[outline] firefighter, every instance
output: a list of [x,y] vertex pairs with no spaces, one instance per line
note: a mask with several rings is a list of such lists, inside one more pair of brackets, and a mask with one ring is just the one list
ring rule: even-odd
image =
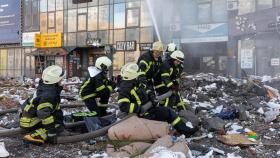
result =
[[[165,59],[164,57],[165,61],[170,59],[170,56],[173,52],[178,50],[176,44],[174,43],[169,43],[166,50],[165,55]],[[176,74],[178,75],[177,78],[180,78],[182,73],[184,69],[184,65],[185,64],[181,63],[179,69],[177,69],[178,73]]]
[[60,104],[60,94],[63,88],[59,85],[64,76],[64,70],[60,67],[56,65],[53,65],[46,68],[43,72],[42,77],[40,81],[36,91],[30,98],[26,100],[25,104],[22,105],[22,112],[20,116],[20,127],[26,130],[31,133],[24,136],[23,139],[29,142],[38,144],[42,144],[48,141],[51,143],[55,143],[56,135],[64,130],[63,118],[63,114],[59,104]]
[[[107,110],[109,98],[111,94],[111,93],[115,88],[115,83],[107,78],[108,71],[110,66],[112,65],[112,61],[107,57],[106,56],[102,56],[97,59],[95,63],[95,67],[92,67],[94,66],[88,68],[90,76],[87,80],[84,81],[80,88],[79,93],[80,98],[85,102],[85,104],[89,110],[89,111],[94,112],[96,112],[97,116],[101,117],[107,115],[106,108]],[[97,105],[96,98],[100,98],[99,103]]]
[[179,89],[179,85],[178,76],[180,76],[180,70],[180,66],[184,61],[184,53],[180,51],[174,51],[170,56],[169,60],[164,61],[160,68],[160,72],[157,75],[155,79],[155,86],[156,92],[160,95],[165,93],[171,90],[173,91],[173,94],[168,98],[167,98],[159,103],[161,105],[159,106],[163,106],[167,107],[168,106],[174,109],[181,110],[186,110],[186,107],[181,96],[180,97]]
[[162,62],[161,56],[163,52],[163,44],[160,42],[158,41],[153,43],[152,50],[145,53],[140,56],[137,63],[140,69],[140,75],[138,78],[139,81],[144,84],[148,86],[149,89],[153,90],[153,79],[158,72],[159,70],[159,68]]
[[167,60],[169,59],[171,54],[178,49],[177,48],[177,47],[175,43],[169,43],[167,46],[164,56],[164,59]]
[[[188,136],[192,135],[198,128],[193,128],[187,127],[185,123],[181,119],[175,112],[175,111],[168,107],[162,107],[156,106],[156,102],[157,102],[156,98],[153,94],[149,94],[142,86],[139,86],[139,81],[136,79],[139,75],[139,71],[138,73],[139,68],[137,64],[132,63],[128,63],[122,67],[121,71],[122,81],[120,84],[118,100],[118,104],[122,112],[129,113],[136,113],[140,117],[152,120],[162,121],[166,121],[172,125],[179,133],[184,134]],[[141,108],[144,104],[148,102],[149,100],[155,105],[146,111],[143,111],[144,108]]]

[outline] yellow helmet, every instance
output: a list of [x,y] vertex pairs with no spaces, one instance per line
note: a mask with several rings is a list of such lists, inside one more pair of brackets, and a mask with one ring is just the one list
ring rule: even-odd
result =
[[139,69],[138,65],[134,63],[128,63],[126,64],[122,67],[121,72],[120,74],[123,80],[131,80],[136,79],[139,75],[138,71]]
[[178,51],[175,51],[169,56],[173,59],[181,61],[179,62],[184,62],[184,53],[182,51],[176,50]]
[[46,84],[53,84],[57,83],[62,80],[65,74],[63,69],[59,66],[55,65],[51,65],[53,66],[50,66],[44,69],[42,76],[43,83]]
[[112,61],[106,56],[104,56],[97,58],[97,59],[95,63],[95,67],[96,67],[101,70],[106,69],[106,70],[112,65]]
[[153,45],[152,50],[154,51],[158,51],[163,52],[163,46],[162,42],[158,41],[156,42],[154,42]]

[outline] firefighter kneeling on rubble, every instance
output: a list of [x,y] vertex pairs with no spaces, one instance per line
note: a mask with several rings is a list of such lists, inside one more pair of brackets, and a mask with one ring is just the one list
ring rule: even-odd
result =
[[[102,56],[97,59],[95,63],[95,67],[91,67],[87,68],[89,69],[90,76],[81,86],[79,93],[80,97],[85,103],[88,109],[92,112],[96,112],[98,116],[102,117],[103,116],[108,115],[107,114],[106,110],[108,106],[108,102],[112,91],[115,89],[116,85],[113,81],[109,80],[108,81],[107,75],[109,68],[112,64],[112,62],[108,57],[104,56]],[[99,102],[101,104],[97,104],[96,100],[94,99],[99,98],[100,98]]]
[[29,142],[38,144],[42,144],[47,141],[51,143],[55,143],[56,135],[64,130],[63,117],[63,113],[60,107],[60,94],[63,88],[59,84],[62,79],[63,79],[64,75],[64,70],[60,67],[56,65],[53,65],[48,67],[43,71],[42,78],[40,81],[36,91],[30,98],[26,100],[25,104],[22,105],[22,113],[20,117],[20,127],[31,133],[25,135],[23,139]]
[[[181,119],[171,108],[167,107],[157,107],[157,102],[155,95],[151,92],[148,94],[145,87],[141,86],[137,78],[139,74],[139,68],[137,64],[132,63],[128,63],[122,67],[121,72],[122,80],[120,84],[119,91],[118,104],[122,112],[129,113],[136,113],[140,117],[152,120],[162,121],[166,121],[172,125],[179,133],[183,134],[188,137],[194,133],[198,128],[191,128],[187,127],[185,123]],[[149,101],[153,102],[153,107],[152,107],[146,111],[142,110],[146,108],[140,107],[144,105]]]

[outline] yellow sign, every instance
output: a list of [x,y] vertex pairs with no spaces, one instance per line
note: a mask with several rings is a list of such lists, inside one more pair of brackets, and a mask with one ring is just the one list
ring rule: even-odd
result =
[[37,48],[49,48],[58,47],[62,47],[62,33],[51,33],[47,34],[35,34],[34,39],[35,37],[34,42],[35,40],[34,47]]

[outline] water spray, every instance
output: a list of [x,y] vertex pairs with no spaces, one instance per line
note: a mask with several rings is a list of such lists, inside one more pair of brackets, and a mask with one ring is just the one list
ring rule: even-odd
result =
[[148,9],[151,14],[152,19],[156,33],[158,40],[161,41],[161,39],[158,27],[155,17],[154,13],[152,9],[152,7],[151,0],[146,0],[148,7]]

